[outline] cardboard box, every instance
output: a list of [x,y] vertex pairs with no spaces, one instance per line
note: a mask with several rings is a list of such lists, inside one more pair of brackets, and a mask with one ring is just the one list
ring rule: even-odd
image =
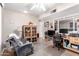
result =
[[14,56],[15,55],[15,51],[10,49],[4,49],[3,52],[2,56]]

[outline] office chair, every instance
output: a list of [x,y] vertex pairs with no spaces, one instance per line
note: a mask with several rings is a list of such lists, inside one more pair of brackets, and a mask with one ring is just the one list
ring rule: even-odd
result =
[[61,35],[59,34],[55,34],[54,38],[55,44],[55,45],[58,49],[59,50],[60,50],[62,41]]

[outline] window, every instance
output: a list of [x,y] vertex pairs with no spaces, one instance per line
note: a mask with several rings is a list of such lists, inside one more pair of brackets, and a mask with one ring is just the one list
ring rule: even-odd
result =
[[73,31],[73,22],[70,22],[70,27],[69,31]]

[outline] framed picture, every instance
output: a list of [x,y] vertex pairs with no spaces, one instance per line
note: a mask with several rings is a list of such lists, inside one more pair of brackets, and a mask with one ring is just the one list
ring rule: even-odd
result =
[[57,30],[57,22],[56,20],[54,27],[55,25],[55,30]]
[[73,22],[70,22],[70,28],[73,28]]
[[49,25],[49,21],[48,21],[44,23],[44,27],[47,27],[48,29]]
[[53,28],[53,23],[50,23],[50,28]]
[[73,31],[73,22],[70,22],[70,27],[69,31]]

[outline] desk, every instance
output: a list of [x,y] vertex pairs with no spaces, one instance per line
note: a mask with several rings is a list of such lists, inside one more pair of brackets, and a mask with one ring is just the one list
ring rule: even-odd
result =
[[75,37],[67,36],[64,38],[63,39],[69,40],[71,44],[72,43],[78,45],[79,45],[79,37]]
[[[63,38],[63,47],[71,50],[76,52],[79,53],[79,37],[71,37],[71,36],[67,36]],[[69,45],[68,46],[65,46],[65,44],[64,44],[65,40],[68,40],[69,41]],[[77,46],[77,49],[71,47],[71,45],[74,45]],[[70,45],[70,46],[69,46]]]

